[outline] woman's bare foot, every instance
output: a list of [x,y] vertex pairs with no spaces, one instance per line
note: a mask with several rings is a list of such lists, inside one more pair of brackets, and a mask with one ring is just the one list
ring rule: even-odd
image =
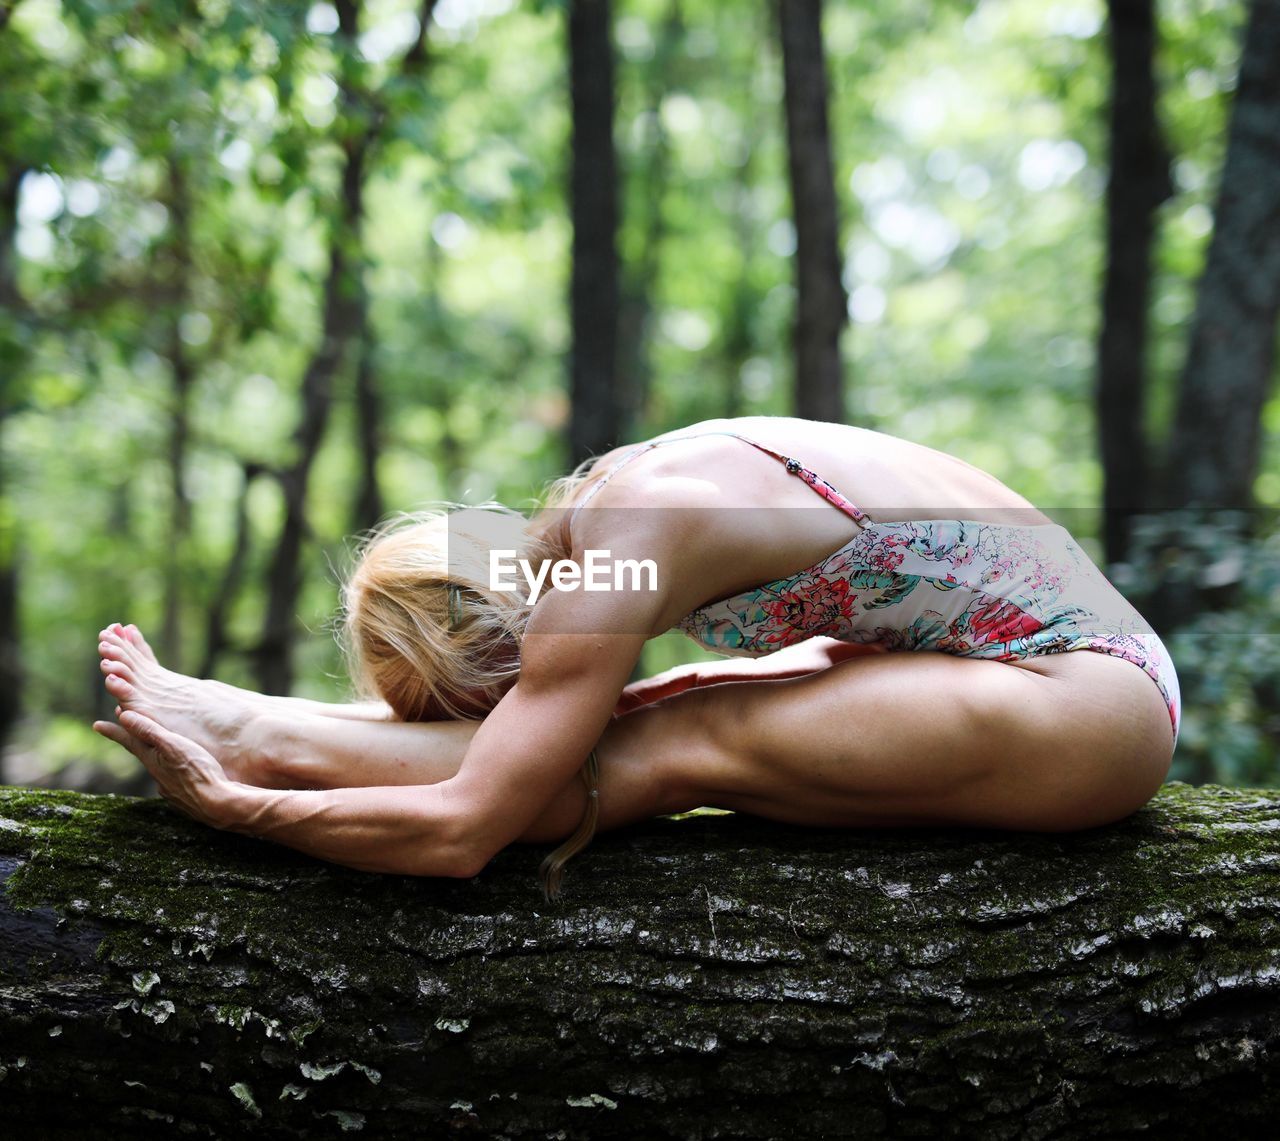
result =
[[254,695],[216,681],[195,679],[163,668],[138,628],[114,623],[99,634],[100,665],[108,692],[119,702],[119,708],[145,714],[167,729],[194,740],[217,757],[231,779],[256,784],[265,776],[265,759],[259,734],[253,732],[266,709]]

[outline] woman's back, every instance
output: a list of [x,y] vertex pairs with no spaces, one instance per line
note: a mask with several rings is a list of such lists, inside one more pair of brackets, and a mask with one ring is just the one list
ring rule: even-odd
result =
[[[755,416],[707,420],[653,438],[646,443],[701,438],[708,443],[729,438],[718,433],[737,433],[802,462],[808,468],[820,474],[875,520],[967,517],[965,512],[980,512],[983,519],[1028,524],[1051,522],[1028,501],[993,476],[958,458],[917,443],[861,427],[788,417]],[[750,448],[717,448],[718,466],[723,481],[740,486],[771,466]],[[661,461],[671,465],[700,463],[687,444],[675,449],[661,448]],[[644,444],[621,446],[602,457],[596,470],[602,475],[631,451]]]
[[[879,432],[789,418],[758,417],[704,422],[607,456],[575,504],[574,517],[588,503],[682,509],[682,502],[700,512],[692,532],[686,520],[671,529],[686,538],[660,554],[668,573],[665,604],[653,635],[674,626],[707,648],[731,655],[760,656],[819,635],[894,650],[930,650],[1016,663],[1080,648],[1125,658],[1142,668],[1161,689],[1177,732],[1177,680],[1156,635],[1062,528],[992,476],[954,457]],[[624,519],[590,523],[593,547],[606,547],[611,530],[628,525]]]
[[[752,442],[804,465],[875,522],[910,519],[965,518],[1030,525],[1052,522],[1027,501],[992,476],[941,452],[872,430],[789,417],[758,416],[703,421],[603,455],[568,507],[573,539],[607,549],[612,527],[626,526],[626,512],[638,507],[671,512],[696,511],[697,542],[667,554],[680,565],[657,634],[674,625],[697,605],[810,567],[850,540],[857,528],[848,514],[827,503]],[[687,521],[682,520],[671,532],[687,532]]]

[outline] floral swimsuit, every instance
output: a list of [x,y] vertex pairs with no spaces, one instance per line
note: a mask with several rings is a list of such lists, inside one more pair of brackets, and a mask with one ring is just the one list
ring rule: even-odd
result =
[[[708,649],[730,656],[761,656],[818,635],[893,650],[931,650],[1004,662],[1074,650],[1090,650],[1123,658],[1144,670],[1159,688],[1169,711],[1175,743],[1180,722],[1180,692],[1175,668],[1160,638],[1059,524],[1015,525],[948,519],[875,522],[825,480],[795,460],[734,432],[705,432],[736,437],[770,455],[857,523],[860,531],[848,543],[806,570],[697,608],[676,624],[682,632]],[[627,453],[585,497],[581,507],[617,469],[638,454],[681,437],[649,442]]]

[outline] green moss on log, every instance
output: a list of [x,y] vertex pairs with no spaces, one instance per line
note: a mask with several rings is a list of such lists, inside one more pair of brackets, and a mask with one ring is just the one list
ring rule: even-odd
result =
[[[13,868],[3,902],[13,916],[34,915],[92,947],[93,971],[52,954],[4,961],[5,1008],[13,1031],[0,1049],[0,1088],[19,1105],[53,1074],[80,1030],[120,1046],[101,1083],[81,1074],[75,1120],[171,1128],[223,1136],[235,1121],[261,1135],[420,1135],[424,1124],[505,1136],[697,1136],[731,1122],[730,1136],[786,1136],[787,1105],[805,1104],[809,1129],[830,1136],[918,1135],[981,1128],[987,1136],[1085,1136],[1104,1122],[1110,1136],[1190,1116],[1177,1090],[1251,1092],[1251,1107],[1275,1106],[1274,1057],[1280,1057],[1280,891],[1280,793],[1169,784],[1148,807],[1117,825],[1067,835],[977,830],[817,831],[732,816],[657,822],[600,838],[573,867],[562,904],[546,906],[535,883],[539,850],[511,848],[472,882],[379,876],[328,865],[274,845],[198,827],[159,801],[0,788],[0,860]],[[95,971],[87,1013],[49,997]],[[169,1057],[148,1061],[142,1043],[167,1043]],[[186,1099],[158,1092],[174,1081],[193,1091]],[[559,1057],[552,1080],[543,1068],[549,1052]]]

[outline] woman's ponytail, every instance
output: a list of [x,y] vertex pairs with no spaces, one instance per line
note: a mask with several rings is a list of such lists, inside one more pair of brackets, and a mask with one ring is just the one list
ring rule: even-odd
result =
[[599,812],[598,800],[599,764],[594,747],[579,772],[587,791],[586,804],[581,822],[575,832],[544,859],[539,871],[544,897],[550,902],[558,899],[565,863],[587,846],[595,834]]

